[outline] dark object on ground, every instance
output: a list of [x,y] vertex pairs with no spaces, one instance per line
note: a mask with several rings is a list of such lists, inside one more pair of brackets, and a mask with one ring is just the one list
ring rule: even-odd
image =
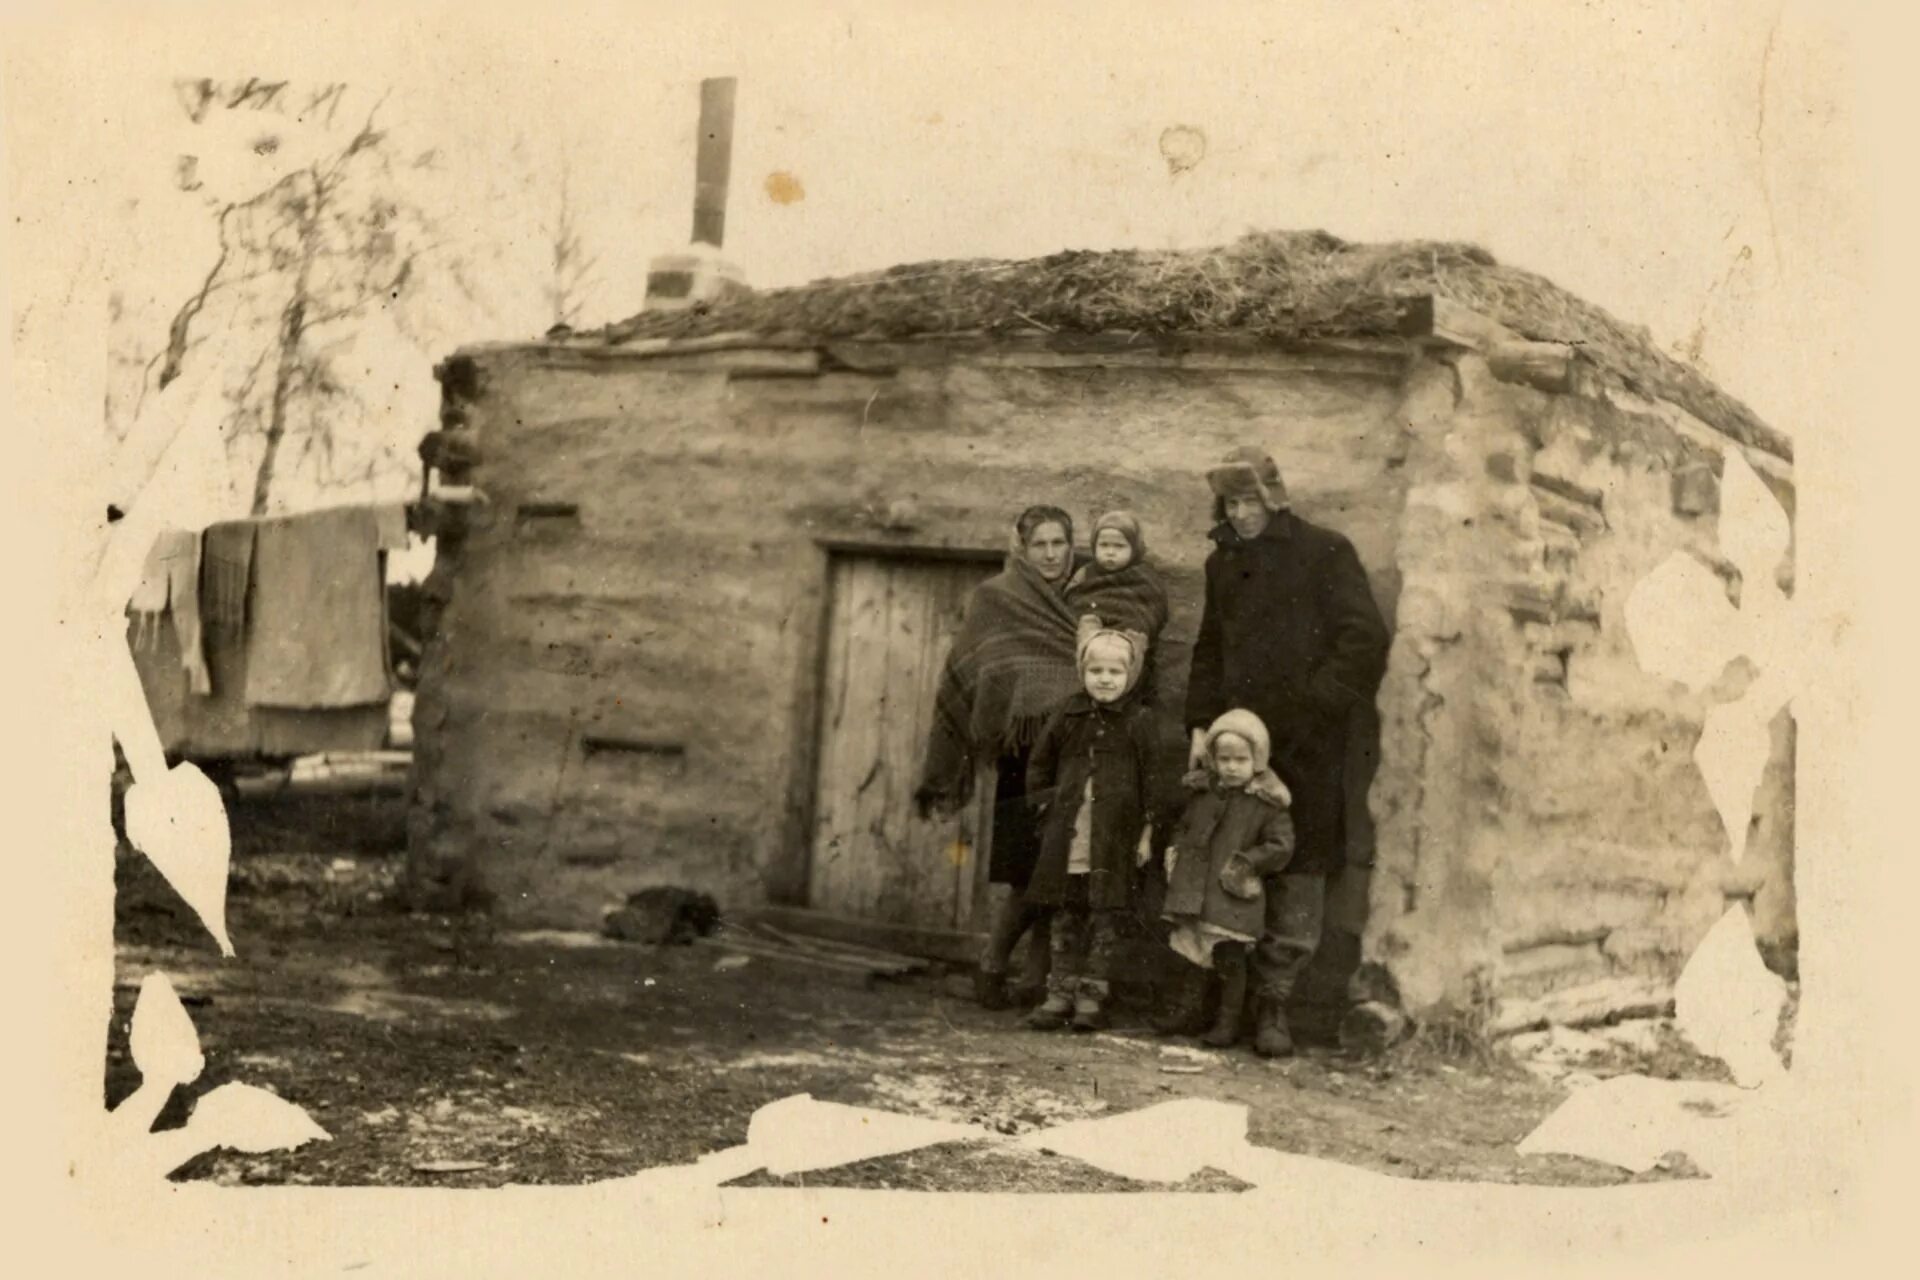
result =
[[625,905],[607,915],[603,928],[608,937],[651,945],[685,944],[712,932],[719,922],[720,914],[714,899],[705,893],[669,886],[658,886],[641,890],[629,896]]

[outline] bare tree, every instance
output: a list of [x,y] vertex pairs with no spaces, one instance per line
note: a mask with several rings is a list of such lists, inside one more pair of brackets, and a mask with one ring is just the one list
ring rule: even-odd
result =
[[[185,360],[210,327],[237,335],[243,351],[226,377],[224,431],[229,452],[256,449],[250,509],[255,516],[266,513],[274,480],[297,441],[296,461],[316,455],[324,478],[336,482],[367,477],[405,464],[390,446],[368,449],[357,473],[340,462],[353,426],[377,415],[335,366],[366,320],[382,311],[404,326],[401,308],[422,279],[422,267],[443,247],[427,214],[399,196],[397,161],[387,132],[377,126],[378,104],[344,143],[285,172],[264,189],[214,206],[218,251],[198,289],[174,312],[164,347],[152,357],[153,387],[163,390],[180,375]],[[291,97],[285,85],[252,81],[226,88],[205,80],[180,86],[181,104],[196,124],[215,106],[256,111],[282,109]],[[338,110],[345,86],[334,85],[297,104],[302,121]],[[181,190],[195,190],[198,180],[188,157],[176,173]],[[269,155],[278,142],[271,134],[254,143],[256,154]],[[431,164],[430,150],[409,162],[416,168]]]
[[584,298],[598,283],[594,273],[599,257],[587,253],[579,231],[570,190],[570,166],[563,166],[560,177],[557,214],[554,223],[547,229],[551,246],[551,275],[544,291],[550,307],[552,326],[572,328],[579,317]]

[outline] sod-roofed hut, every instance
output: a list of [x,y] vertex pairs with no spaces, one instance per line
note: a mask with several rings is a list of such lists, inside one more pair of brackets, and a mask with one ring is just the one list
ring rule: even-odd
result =
[[1726,458],[1740,455],[1792,511],[1790,443],[1638,332],[1540,278],[1456,244],[1353,245],[1314,233],[1252,235],[1220,251],[1068,253],[1033,261],[930,263],[640,315],[599,333],[465,348],[442,364],[443,428],[426,447],[448,482],[477,485],[487,500],[445,520],[433,585],[444,605],[421,672],[411,854],[416,891],[485,900],[514,921],[593,927],[610,901],[651,882],[707,889],[729,910],[770,905],[931,950],[959,948],[982,923],[983,815],[929,824],[909,803],[940,664],[970,588],[996,568],[1018,509],[1045,500],[1084,516],[1121,504],[1138,512],[1176,603],[1162,657],[1170,768],[1180,765],[1179,716],[1211,517],[1203,469],[1237,443],[1274,454],[1300,514],[1352,538],[1394,633],[1388,675],[1356,739],[1349,864],[1336,881],[1318,995],[1336,997],[1357,963],[1361,986],[1417,1012],[1470,1005],[1505,1025],[1656,1003],[1729,899],[1749,899],[1770,955],[1792,953],[1791,723],[1782,715],[1745,859],[1737,864],[1692,754],[1707,702],[1639,666],[1622,618],[1629,589],[1677,548],[1717,567],[1716,488]]

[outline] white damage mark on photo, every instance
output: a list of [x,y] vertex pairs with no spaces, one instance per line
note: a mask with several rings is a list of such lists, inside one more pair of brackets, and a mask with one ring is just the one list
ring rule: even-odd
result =
[[226,957],[235,954],[226,926],[226,898],[230,851],[230,833],[224,805],[216,787],[194,763],[186,762],[169,768],[130,654],[118,625],[121,610],[116,605],[102,629],[109,639],[101,658],[115,678],[114,735],[126,757],[133,780],[124,797],[128,842],[145,854],[202,921]]
[[184,1127],[155,1132],[152,1127],[175,1090],[196,1080],[206,1067],[197,1032],[164,973],[144,978],[130,1027],[130,1054],[141,1076],[141,1085],[112,1112],[110,1129],[117,1149],[109,1155],[116,1171],[161,1178],[204,1152],[223,1147],[252,1154],[291,1149],[331,1136],[300,1108],[266,1089],[239,1083],[222,1084],[198,1098]]
[[1522,1155],[1568,1154],[1598,1160],[1639,1174],[1652,1169],[1670,1152],[1684,1153],[1708,1176],[1730,1171],[1746,1136],[1738,1118],[1749,1099],[1737,1087],[1707,1082],[1660,1080],[1628,1074],[1581,1087],[1517,1147]]
[[911,1151],[947,1142],[988,1140],[999,1136],[977,1126],[819,1101],[803,1093],[760,1107],[750,1122],[746,1148],[769,1174],[785,1176]]
[[[91,601],[97,612],[96,646],[100,669],[110,681],[109,723],[133,777],[125,799],[128,842],[151,861],[205,926],[225,958],[236,956],[226,924],[227,881],[231,854],[230,826],[221,795],[199,767],[187,761],[169,768],[124,635],[124,606],[133,591],[144,551],[127,552],[126,538],[151,531],[151,524],[113,526],[97,561]],[[154,1133],[151,1128],[174,1090],[197,1079],[204,1067],[197,1033],[165,974],[152,973],[143,980],[131,1028],[130,1051],[143,1079],[139,1090],[114,1111],[101,1164],[161,1178],[203,1152],[221,1147],[253,1153],[287,1149],[329,1136],[300,1107],[264,1089],[237,1083],[223,1084],[199,1098],[185,1128]]]
[[[1721,551],[1739,574],[1740,604],[1733,607],[1717,576],[1695,558],[1678,551],[1639,584],[1626,603],[1629,630],[1643,668],[1701,691],[1712,686],[1741,659],[1757,673],[1737,695],[1710,708],[1694,755],[1729,839],[1729,859],[1740,861],[1769,748],[1768,725],[1798,687],[1804,643],[1800,620],[1778,579],[1792,539],[1787,514],[1737,450],[1725,455],[1718,539]],[[1784,982],[1767,968],[1758,952],[1747,907],[1735,901],[1693,952],[1675,985],[1675,1025],[1698,1051],[1725,1062],[1738,1087],[1624,1075],[1579,1089],[1517,1147],[1521,1154],[1574,1154],[1643,1173],[1671,1152],[1682,1152],[1707,1174],[1725,1170],[1761,1126],[1777,1122],[1758,1093],[1766,1085],[1777,1095],[1788,1074],[1772,1043],[1788,996]]]
[[1731,858],[1738,863],[1744,852],[1756,792],[1769,754],[1767,727],[1798,686],[1805,644],[1800,619],[1778,579],[1792,538],[1787,514],[1737,449],[1725,453],[1718,535],[1720,550],[1739,575],[1740,604],[1733,606],[1719,578],[1698,559],[1678,550],[1637,585],[1626,603],[1626,620],[1642,668],[1699,692],[1714,686],[1736,660],[1743,659],[1756,673],[1742,692],[1709,708],[1694,756],[1729,838]]
[[1735,902],[1693,953],[1675,986],[1676,1025],[1697,1050],[1725,1062],[1738,1085],[1749,1089],[1778,1081],[1786,1070],[1772,1043],[1788,996],[1784,981],[1766,967],[1758,953],[1746,907]]

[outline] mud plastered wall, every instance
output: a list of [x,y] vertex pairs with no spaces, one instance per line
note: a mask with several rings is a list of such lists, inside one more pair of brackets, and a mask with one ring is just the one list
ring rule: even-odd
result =
[[[1550,394],[1494,378],[1480,354],[1464,350],[1409,391],[1408,505],[1398,552],[1403,585],[1399,624],[1382,698],[1384,760],[1373,794],[1379,848],[1364,950],[1369,967],[1410,1010],[1475,1009],[1500,1029],[1660,1008],[1686,958],[1733,898],[1751,902],[1762,947],[1784,968],[1793,954],[1791,721],[1782,713],[1742,865],[1737,866],[1692,753],[1712,698],[1643,672],[1627,635],[1622,611],[1631,588],[1678,547],[1716,567],[1737,594],[1737,576],[1716,549],[1717,476],[1733,443],[1667,409],[1592,385],[1575,394]],[[1788,464],[1748,448],[1743,452],[1791,511]]]
[[[668,882],[711,890],[727,905],[793,898],[803,880],[805,824],[795,821],[813,784],[807,750],[829,558],[824,546],[1001,549],[1023,505],[1055,502],[1082,520],[1116,505],[1137,511],[1176,605],[1162,650],[1169,769],[1181,766],[1179,722],[1211,515],[1202,469],[1233,445],[1252,442],[1275,453],[1301,513],[1353,538],[1390,618],[1398,587],[1406,347],[1389,342],[1294,354],[1224,344],[1174,353],[1073,353],[1003,342],[969,349],[923,344],[725,351],[643,358],[548,347],[473,352],[473,379],[447,392],[483,457],[472,477],[490,498],[444,560],[444,610],[424,664],[411,838],[416,891],[488,902],[510,919],[592,926],[606,904],[643,885]],[[594,752],[595,736],[656,744],[659,750]]]

